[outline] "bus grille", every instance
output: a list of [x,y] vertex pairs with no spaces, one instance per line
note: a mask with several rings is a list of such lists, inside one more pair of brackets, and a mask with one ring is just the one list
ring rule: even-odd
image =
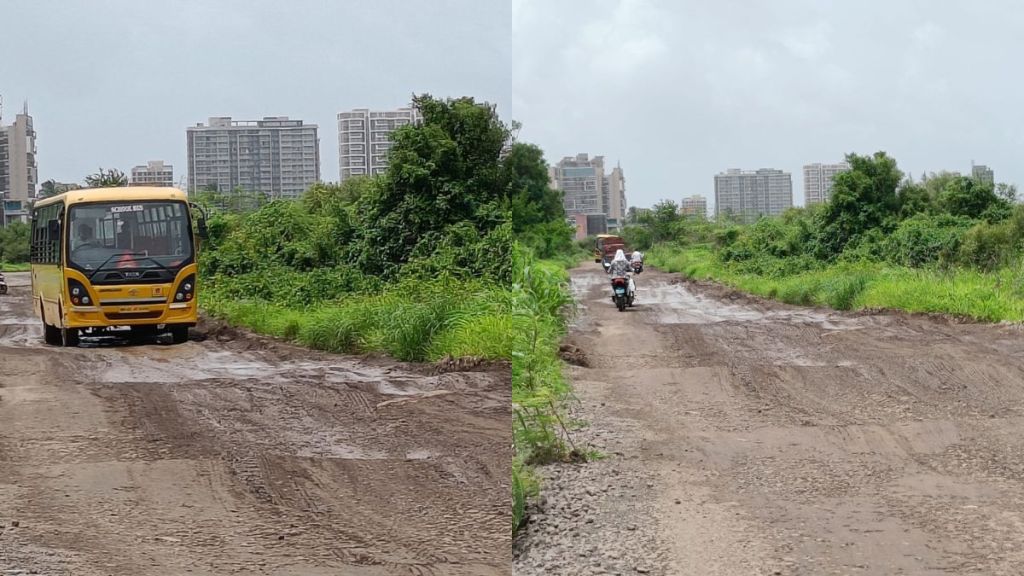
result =
[[159,318],[163,312],[159,310],[155,311],[130,313],[118,313],[108,312],[104,314],[108,319],[115,320],[149,319]]

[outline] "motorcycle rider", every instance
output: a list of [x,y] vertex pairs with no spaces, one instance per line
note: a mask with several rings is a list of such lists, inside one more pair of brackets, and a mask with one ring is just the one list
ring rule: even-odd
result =
[[634,250],[630,258],[631,262],[638,262],[643,263],[643,254],[638,250]]
[[631,266],[622,249],[618,249],[610,265],[606,272],[613,278],[622,277],[628,279],[628,290],[630,296],[635,296],[635,287],[631,272]]

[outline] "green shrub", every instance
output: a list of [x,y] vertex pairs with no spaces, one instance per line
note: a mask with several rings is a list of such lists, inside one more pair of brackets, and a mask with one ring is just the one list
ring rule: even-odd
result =
[[919,267],[939,262],[949,263],[955,260],[962,238],[974,222],[969,218],[946,215],[919,214],[901,222],[885,242],[884,249],[886,260],[895,264],[911,267]]

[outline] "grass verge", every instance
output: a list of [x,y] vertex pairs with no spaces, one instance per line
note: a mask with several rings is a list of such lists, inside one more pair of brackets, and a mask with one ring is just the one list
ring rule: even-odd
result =
[[749,293],[797,305],[827,306],[839,310],[850,310],[883,308],[925,313],[944,313],[986,321],[1024,321],[1024,266],[1019,265],[988,273],[963,269],[918,269],[868,262],[838,263],[818,269],[780,277],[745,273],[726,262],[722,262],[710,247],[681,248],[661,246],[649,251],[646,258],[651,264],[666,271],[680,273],[693,279],[713,280]]
[[12,263],[0,262],[0,272],[25,272],[30,270],[30,263]]
[[289,340],[313,348],[332,352],[351,353],[381,352],[403,361],[433,361],[448,357],[473,357],[491,360],[508,359],[511,354],[511,296],[508,290],[492,286],[450,282],[397,285],[377,295],[353,294],[341,301],[326,303],[307,308],[294,308],[260,300],[236,300],[219,296],[215,288],[206,292],[202,301],[204,308],[214,316],[256,332]]
[[573,448],[566,419],[565,401],[572,390],[563,373],[563,365],[558,353],[560,343],[566,332],[566,311],[572,303],[566,269],[577,262],[571,258],[544,261],[535,259],[527,249],[517,246],[514,252],[515,277],[513,289],[513,349],[512,360],[513,436],[516,457],[513,466],[512,500],[513,506],[513,533],[517,530],[524,519],[525,502],[539,489],[528,466],[565,459]]

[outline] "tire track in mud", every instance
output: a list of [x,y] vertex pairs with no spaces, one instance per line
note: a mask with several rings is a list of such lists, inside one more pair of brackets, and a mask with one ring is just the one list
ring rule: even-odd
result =
[[[581,404],[576,416],[591,424],[581,434],[612,458],[577,468],[558,465],[541,470],[553,487],[515,548],[518,574],[628,572],[643,566],[653,574],[1017,574],[1024,563],[1024,333],[1019,326],[977,324],[896,313],[848,313],[793,307],[746,296],[710,283],[679,282],[678,277],[650,270],[639,276],[636,309],[622,314],[608,304],[603,274],[586,266],[573,272],[574,291],[583,304],[568,341],[586,352],[591,366],[570,369]],[[600,495],[639,482],[636,514]]]
[[0,300],[0,527],[0,569],[117,576],[180,573],[205,574],[510,575],[508,503],[511,442],[510,373],[507,366],[433,374],[421,367],[312,352],[258,337],[232,333],[179,346],[125,346],[87,340],[89,348],[61,349],[41,345],[24,283]]

